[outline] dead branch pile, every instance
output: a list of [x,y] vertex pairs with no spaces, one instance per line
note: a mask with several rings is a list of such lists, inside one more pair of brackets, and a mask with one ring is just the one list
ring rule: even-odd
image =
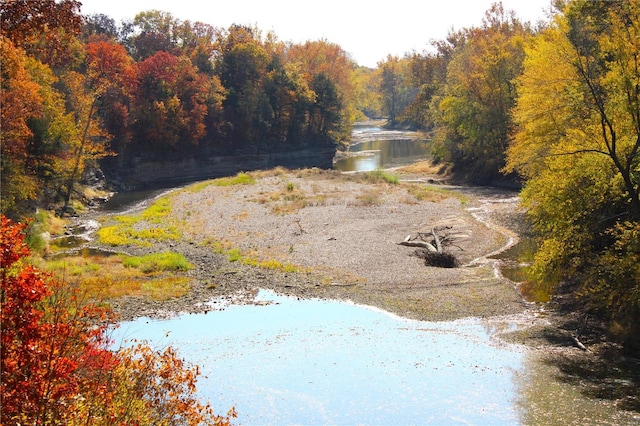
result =
[[408,235],[403,241],[397,244],[405,246],[414,247],[418,248],[413,254],[425,260],[426,266],[445,267],[450,268],[457,267],[459,263],[455,255],[446,250],[451,247],[455,247],[462,251],[462,249],[454,243],[461,238],[457,233],[452,232],[452,226],[442,226],[432,228],[430,232],[419,232],[415,235]]

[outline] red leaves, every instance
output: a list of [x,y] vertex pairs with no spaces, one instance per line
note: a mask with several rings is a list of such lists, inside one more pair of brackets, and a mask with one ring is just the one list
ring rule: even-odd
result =
[[2,258],[2,275],[0,325],[2,331],[0,343],[2,407],[4,419],[19,419],[37,424],[55,417],[65,404],[76,395],[81,388],[94,386],[93,377],[100,376],[105,367],[111,366],[113,357],[104,344],[104,326],[91,326],[92,319],[101,318],[95,307],[75,305],[77,292],[52,279],[50,275],[42,273],[32,266],[23,264],[22,259],[31,254],[24,242],[24,225],[14,223],[2,215],[2,226],[0,234],[0,246]]
[[11,266],[21,258],[29,255],[29,249],[24,242],[23,232],[25,225],[20,223],[15,224],[9,219],[3,215],[0,218],[1,223],[0,240],[0,253],[1,259],[0,266],[3,276],[3,283],[4,281],[4,274]]
[[174,145],[183,141],[191,141],[196,142],[204,136],[206,128],[204,122],[207,112],[205,94],[209,92],[209,81],[203,74],[198,73],[197,69],[186,56],[178,57],[166,52],[161,51],[137,64],[139,84],[136,99],[136,109],[138,136],[153,143]]
[[0,371],[0,389],[3,424],[92,424],[134,425],[138,424],[195,425],[202,424],[229,425],[229,418],[236,417],[233,408],[226,416],[216,416],[210,406],[201,404],[195,397],[195,383],[200,370],[185,365],[171,346],[160,353],[142,344],[116,351],[109,350],[107,326],[114,322],[109,311],[83,301],[79,291],[26,264],[25,259],[30,253],[24,242],[24,226],[1,216],[0,245],[2,284],[0,291]]

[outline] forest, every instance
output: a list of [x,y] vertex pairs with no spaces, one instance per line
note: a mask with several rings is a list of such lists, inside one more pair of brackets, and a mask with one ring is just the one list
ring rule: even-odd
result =
[[[477,26],[455,30],[423,52],[407,52],[403,58],[389,55],[374,69],[358,66],[340,46],[324,39],[297,44],[279,40],[275,33],[237,24],[224,29],[206,23],[182,21],[165,12],[150,9],[121,24],[104,15],[83,16],[78,0],[1,0],[0,5],[1,114],[2,312],[2,413],[21,423],[45,424],[53,416],[73,416],[99,406],[102,414],[126,423],[129,415],[160,415],[145,404],[145,398],[163,398],[161,384],[152,377],[177,361],[172,353],[155,354],[140,346],[138,355],[103,353],[101,329],[87,327],[106,313],[55,302],[76,300],[61,293],[69,290],[25,264],[24,223],[40,208],[64,214],[74,202],[85,199],[83,183],[108,160],[144,157],[176,159],[190,156],[288,151],[316,146],[340,149],[347,145],[353,122],[370,117],[385,117],[390,128],[416,129],[430,136],[433,161],[457,178],[475,186],[507,181],[518,186],[531,231],[538,243],[530,271],[531,279],[552,293],[569,294],[573,307],[605,322],[610,337],[635,354],[640,353],[640,0],[558,0],[545,23],[523,22],[496,2]],[[186,418],[214,418],[207,406],[189,411],[183,400],[169,398],[161,408],[178,410]],[[187,395],[193,380],[193,371],[176,369],[173,379]],[[130,402],[112,387],[145,382]],[[69,338],[52,339],[50,330],[67,323]],[[45,353],[61,355],[57,363],[46,364],[61,371],[42,369]],[[142,361],[149,362],[140,376],[127,375]],[[30,372],[17,374],[17,365],[30,365]],[[51,380],[54,376],[68,379],[66,383]],[[11,389],[31,395],[26,400]],[[167,383],[164,389],[182,395]]]

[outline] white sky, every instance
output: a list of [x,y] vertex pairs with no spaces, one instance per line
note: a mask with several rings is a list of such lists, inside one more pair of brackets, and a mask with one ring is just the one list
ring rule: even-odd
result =
[[[280,40],[302,43],[308,40],[325,39],[341,46],[360,65],[374,67],[389,54],[401,56],[413,50],[421,52],[429,47],[431,40],[443,40],[451,28],[458,29],[480,25],[485,13],[495,0],[388,0],[384,1],[342,0],[296,1],[286,0],[79,0],[83,3],[82,14],[104,13],[119,22],[123,19],[133,19],[138,12],[154,9],[169,12],[175,17],[182,20],[199,21],[221,28],[227,28],[232,24],[256,25],[264,33],[273,30]],[[502,0],[505,10],[514,10],[520,20],[534,23],[545,18],[545,10],[549,8],[550,0]]]

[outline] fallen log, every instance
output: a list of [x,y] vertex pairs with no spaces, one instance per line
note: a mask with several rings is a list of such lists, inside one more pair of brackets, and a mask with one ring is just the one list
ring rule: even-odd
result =
[[577,336],[573,335],[571,335],[571,338],[576,346],[578,348],[584,351],[589,351],[589,349],[581,342]]
[[399,243],[397,244],[399,245],[422,248],[429,250],[430,252],[437,253],[438,251],[436,247],[435,247],[431,244],[427,242],[414,240],[412,241],[406,241],[406,240]]
[[442,253],[443,252],[442,245],[438,236],[436,232],[435,228],[432,228],[431,232],[433,236],[435,243],[436,246],[435,247],[438,253]]

